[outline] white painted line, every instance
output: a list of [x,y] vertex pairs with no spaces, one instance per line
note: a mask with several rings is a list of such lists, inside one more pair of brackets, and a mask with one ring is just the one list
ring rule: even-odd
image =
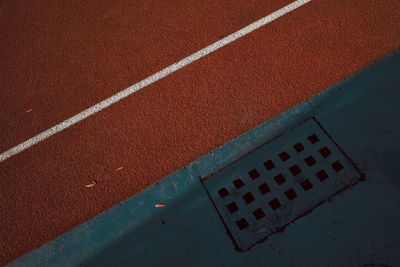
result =
[[308,3],[313,0],[297,0],[286,6],[235,32],[212,44],[175,63],[133,85],[102,101],[87,109],[64,121],[48,129],[10,149],[0,154],[0,162],[1,162],[17,154],[42,141],[57,133],[62,131],[102,110],[119,101],[169,75],[209,54],[219,49],[257,29]]

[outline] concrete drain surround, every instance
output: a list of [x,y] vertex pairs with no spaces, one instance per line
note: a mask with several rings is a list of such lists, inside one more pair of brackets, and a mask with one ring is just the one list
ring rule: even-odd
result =
[[362,176],[360,172],[318,124],[314,119],[309,119],[295,128],[284,133],[212,175],[204,178],[202,182],[233,240],[239,250],[246,250],[275,232],[278,232],[290,223],[301,217],[328,199],[359,181]]

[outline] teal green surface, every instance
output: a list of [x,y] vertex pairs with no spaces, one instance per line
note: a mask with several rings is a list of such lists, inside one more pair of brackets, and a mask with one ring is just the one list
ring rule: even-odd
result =
[[[396,52],[337,85],[272,119],[201,158],[137,195],[127,200],[38,249],[12,262],[9,266],[375,266],[400,266],[400,141],[400,53]],[[275,234],[245,252],[236,250],[218,214],[200,182],[200,177],[208,175],[240,158],[244,154],[267,142],[286,130],[313,116],[366,176],[364,181],[338,195],[288,226],[282,233]],[[154,208],[157,203],[168,204],[163,208]]]
[[[239,250],[244,251],[253,246],[272,234],[279,232],[289,224],[339,193],[361,180],[363,176],[346,157],[340,149],[321,128],[313,118],[302,122],[296,127],[289,130],[248,154],[204,180],[203,184],[230,233],[235,244]],[[325,157],[320,154],[319,150],[323,148],[329,149],[330,155]],[[320,180],[316,174],[322,171],[327,175],[326,179]],[[258,178],[252,178],[248,172],[252,170],[257,170]],[[296,197],[289,199],[286,195],[287,191],[293,191]],[[265,216],[261,218],[252,214],[257,211],[262,212]],[[336,170],[332,166],[335,162],[340,164],[341,168]],[[301,144],[303,150],[297,150],[293,147],[297,144]],[[284,151],[288,156],[283,160],[279,155]],[[306,159],[311,157],[315,163],[307,164]],[[224,190],[225,194],[220,195],[219,190]],[[314,141],[310,141],[310,136],[315,136]],[[303,188],[302,184],[309,184]],[[265,162],[269,163],[266,169]],[[262,185],[264,189],[259,190]],[[238,180],[243,182],[238,184]]]

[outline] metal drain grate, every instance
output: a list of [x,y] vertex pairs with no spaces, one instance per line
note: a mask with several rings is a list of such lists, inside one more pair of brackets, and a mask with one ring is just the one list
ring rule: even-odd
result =
[[312,118],[299,126],[280,136],[205,179],[203,183],[234,241],[240,250],[245,250],[274,232],[277,232],[291,222],[304,215],[318,205],[359,180],[361,175],[335,144]]

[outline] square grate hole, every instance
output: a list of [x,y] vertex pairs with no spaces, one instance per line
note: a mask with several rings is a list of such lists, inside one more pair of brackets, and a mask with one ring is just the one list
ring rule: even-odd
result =
[[283,161],[288,161],[286,160],[290,159],[290,157],[288,153],[284,151],[285,152],[281,152],[279,155],[279,158]]
[[328,175],[324,170],[321,170],[317,172],[316,175],[319,180],[322,181],[326,180],[329,176]]
[[310,191],[308,190],[312,189],[313,185],[310,181],[310,180],[307,179],[303,181],[300,183],[301,187],[305,190],[303,191]]
[[239,179],[234,180],[233,182],[234,186],[238,189],[244,186],[244,184],[243,180],[239,178]]
[[320,204],[344,189],[348,185],[359,181],[361,174],[318,124],[311,118],[297,127],[272,140],[238,160],[202,180],[204,186],[238,249],[243,251],[281,229],[291,222],[300,218]]
[[248,204],[254,201],[255,199],[253,195],[251,195],[253,194],[249,192],[247,193],[243,196],[243,200],[247,203],[245,204]]
[[253,215],[257,221],[260,220],[265,217],[265,215],[264,211],[260,208],[256,209],[254,212],[253,210]]
[[273,161],[271,160],[266,160],[268,161],[264,162],[264,165],[267,170],[271,170],[276,167],[275,166],[275,165]]
[[319,137],[315,134],[310,135],[308,138],[307,138],[311,144],[314,144],[318,142],[319,141]]
[[274,210],[276,210],[280,208],[281,206],[281,205],[280,201],[276,198],[274,199],[269,202],[270,207]]
[[301,172],[301,170],[298,165],[294,165],[289,168],[289,169],[293,176],[296,176],[300,174]]
[[218,192],[219,195],[221,195],[219,196],[223,198],[229,195],[229,193],[227,189],[225,188],[221,188]]
[[270,189],[266,183],[264,183],[259,186],[258,187],[259,190],[262,195],[263,195],[267,194],[270,190]]
[[259,172],[255,169],[254,169],[249,172],[248,173],[252,180],[253,178],[253,180],[259,177],[260,176]]
[[323,148],[319,150],[319,153],[325,158],[329,157],[331,155],[331,151],[328,149],[330,148],[324,147]]
[[316,164],[316,160],[313,158],[315,157],[309,156],[308,157],[304,159],[305,163],[309,166],[312,166]]
[[300,143],[295,144],[293,147],[295,150],[295,151],[299,153],[303,151],[304,150],[304,146]]
[[344,167],[341,163],[340,161],[335,161],[335,162],[331,164],[333,165],[331,165],[333,169],[337,172],[340,172]]
[[229,213],[231,213],[231,214],[239,210],[239,208],[235,202],[232,202],[227,205],[227,210],[228,208]]
[[243,218],[237,221],[236,220],[237,227],[240,229],[238,230],[242,230],[248,227],[249,225],[249,224],[245,218]]
[[285,194],[288,200],[290,201],[296,198],[297,197],[297,193],[292,189],[290,189],[286,191]]
[[286,180],[284,176],[281,174],[280,174],[276,176],[275,175],[274,179],[278,185],[279,185],[283,184]]

